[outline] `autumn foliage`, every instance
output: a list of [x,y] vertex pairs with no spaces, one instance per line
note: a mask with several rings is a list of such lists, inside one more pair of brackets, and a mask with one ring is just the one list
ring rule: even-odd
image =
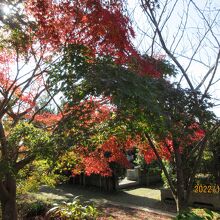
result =
[[[205,135],[205,131],[200,128],[198,124],[194,123],[193,125],[189,126],[188,130],[189,134],[188,135],[180,134],[178,134],[183,136],[179,136],[178,140],[172,137],[172,134],[157,143],[158,147],[158,153],[161,159],[169,161],[173,160],[174,154],[174,141],[175,143],[179,153],[182,154],[186,151],[190,152],[193,148],[192,146],[199,142]],[[145,160],[147,164],[150,164],[153,160],[157,160],[157,158],[153,150],[148,143],[144,143],[146,144],[140,144],[139,146],[140,152],[144,157]]]
[[100,56],[108,56],[113,58],[119,64],[125,64],[141,75],[150,75],[156,77],[160,77],[161,73],[157,70],[156,66],[149,61],[141,57],[132,44],[131,40],[135,35],[128,17],[123,14],[123,1],[116,0],[112,1],[90,0],[67,1],[37,0],[26,1],[26,11],[37,23],[34,33],[36,37],[47,50],[52,51],[59,51],[63,45],[71,44],[78,45],[82,45],[88,48],[88,55],[90,58],[90,62]]
[[[60,124],[60,128],[68,138],[71,138],[73,142],[73,146],[69,149],[72,151],[80,158],[80,161],[72,171],[73,175],[84,172],[88,175],[95,174],[99,174],[103,176],[108,176],[112,175],[112,170],[110,167],[110,163],[116,163],[120,165],[125,168],[130,167],[130,164],[126,157],[126,151],[133,148],[132,142],[129,138],[123,141],[113,135],[109,134],[108,123],[113,119],[116,112],[116,108],[109,103],[109,98],[96,98],[92,97],[87,100],[83,101],[76,105],[64,107],[64,122],[68,121],[69,125],[65,126],[61,120]],[[106,131],[106,135],[102,134]]]
[[[99,174],[103,176],[110,176],[114,173],[110,164],[117,164],[124,168],[129,168],[132,164],[128,161],[127,154],[129,151],[138,150],[139,155],[143,156],[147,164],[149,164],[157,158],[148,141],[143,138],[142,134],[138,133],[134,134],[134,132],[126,132],[126,127],[121,130],[125,129],[123,137],[122,137],[116,132],[112,134],[109,130],[109,123],[113,122],[118,110],[111,103],[111,99],[107,98],[100,98],[90,97],[90,98],[81,102],[77,105],[64,107],[69,111],[64,112],[64,121],[68,121],[71,125],[64,129],[62,122],[60,126],[62,130],[65,130],[65,134],[73,140],[78,138],[78,139],[74,144],[74,147],[69,149],[76,154],[78,158],[76,166],[73,167],[72,174],[75,175],[83,172],[87,175],[95,174]],[[186,150],[190,151],[195,144],[204,137],[205,133],[196,123],[188,127],[188,134],[178,139],[178,145],[176,145],[180,154],[183,154]],[[169,161],[172,161],[174,157],[174,144],[177,140],[171,134],[165,138],[158,139],[157,144],[157,150],[161,159]],[[83,135],[82,140],[78,137]],[[110,129],[114,129],[113,125]],[[86,137],[87,141],[83,141]]]
[[[3,5],[10,4],[12,14],[0,14],[0,154],[0,198],[3,219],[16,220],[16,179],[20,170],[38,158],[58,156],[66,150],[78,156],[77,164],[72,170],[73,175],[80,172],[85,172],[88,176],[93,173],[108,177],[113,174],[112,165],[116,164],[126,169],[131,165],[126,156],[126,152],[135,148],[144,156],[147,164],[156,158],[152,148],[143,136],[147,124],[144,117],[154,116],[154,111],[147,111],[154,106],[148,103],[155,103],[159,109],[160,101],[156,100],[162,94],[156,93],[149,88],[160,88],[146,83],[151,78],[153,84],[158,78],[162,79],[163,74],[155,59],[141,56],[132,43],[134,33],[130,21],[123,11],[123,1],[117,0],[56,0],[33,0],[21,1],[4,1]],[[178,149],[180,154],[204,136],[204,132],[200,129],[199,125],[191,123],[187,128],[189,134],[178,133]],[[165,137],[155,139],[159,156],[163,159],[169,160],[173,159],[174,139],[173,132]],[[90,79],[97,77],[97,81],[101,86],[96,85],[98,89],[94,90],[94,94],[86,90],[85,94],[74,99],[71,95],[76,93],[82,94],[84,90],[80,86],[84,87],[83,80],[87,77],[83,73],[82,60],[92,65]],[[124,117],[121,121],[116,117],[127,110],[134,114],[134,119],[139,123],[141,132],[128,131],[127,122],[133,121]],[[72,89],[70,97],[63,99],[62,105],[57,100],[57,96],[61,91],[63,80],[67,75],[70,86],[64,88]],[[112,91],[106,93],[95,67],[100,67],[102,75],[109,74],[103,81]],[[51,102],[57,108],[53,111],[46,109]],[[111,60],[112,63],[98,65],[100,60]],[[49,77],[53,74],[57,76],[55,81],[50,82]],[[120,102],[124,102],[126,108],[119,110]],[[131,75],[127,78],[122,74],[123,70]],[[82,53],[76,48],[84,48],[86,52]],[[156,113],[155,116],[161,119],[160,115]],[[58,84],[58,92],[54,87]],[[70,53],[65,52],[71,47]],[[128,98],[125,102],[121,97]],[[141,115],[136,116],[136,110]],[[123,89],[117,86],[124,85]],[[113,75],[108,73],[113,70]],[[81,71],[75,71],[78,67]],[[78,58],[83,59],[78,62]],[[118,98],[118,103],[114,101]],[[179,125],[174,123],[174,127]],[[149,95],[145,93],[153,93]]]
[[133,149],[133,147],[134,146],[130,147],[129,146],[119,142],[115,136],[112,136],[102,144],[95,149],[95,151],[89,152],[85,152],[85,151],[80,155],[82,159],[82,163],[77,165],[77,166],[73,171],[73,175],[83,171],[87,175],[95,174],[99,174],[103,176],[111,176],[113,172],[113,171],[110,166],[111,163],[115,163],[119,165],[124,168],[128,168],[132,167],[126,156],[126,151]]

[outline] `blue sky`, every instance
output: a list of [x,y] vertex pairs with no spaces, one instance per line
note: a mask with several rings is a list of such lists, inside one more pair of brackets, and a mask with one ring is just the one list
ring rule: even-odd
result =
[[[167,23],[163,26],[162,35],[167,47],[174,55],[186,71],[190,79],[195,87],[199,85],[203,78],[216,62],[220,47],[220,0],[195,0],[190,2],[190,0],[168,0],[170,1],[163,0],[160,1],[160,9],[156,9],[155,15],[158,20],[162,11],[166,2],[169,2],[167,7],[162,17],[159,27],[161,28],[166,17],[169,16]],[[134,39],[134,43],[139,50],[143,52],[151,53],[152,37],[154,32],[149,21],[146,16],[138,5],[140,5],[140,0],[129,1],[129,15],[133,20],[133,25],[136,31],[136,38]],[[219,66],[216,70],[213,82],[217,82],[210,87],[209,92],[212,97],[215,104],[220,104],[216,99],[220,99],[220,70]],[[161,49],[159,39],[156,37],[153,49],[155,56],[160,55],[166,55],[167,60],[168,57],[163,49]],[[200,89],[203,93],[205,91],[211,78],[212,74],[210,74],[203,85]],[[216,106],[213,110],[219,118],[220,116],[220,106]],[[184,79],[180,82],[183,87],[189,87]],[[181,74],[178,77],[171,80],[179,82]]]

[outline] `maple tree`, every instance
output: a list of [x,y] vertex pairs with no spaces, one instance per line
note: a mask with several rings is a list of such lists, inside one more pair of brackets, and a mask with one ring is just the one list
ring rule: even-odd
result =
[[[146,74],[158,77],[160,74],[151,62],[143,59],[134,48],[130,40],[134,34],[128,19],[123,13],[122,5],[120,1],[83,0],[75,1],[30,0],[27,1],[12,0],[0,2],[2,7],[6,7],[10,9],[10,13],[5,13],[1,9],[0,18],[0,97],[0,171],[0,197],[3,219],[17,219],[16,202],[16,175],[25,165],[30,163],[37,157],[46,156],[45,151],[55,152],[59,150],[52,144],[53,140],[52,135],[57,123],[64,118],[62,111],[57,104],[55,97],[59,92],[59,90],[50,91],[52,86],[48,78],[52,71],[57,74],[62,78],[62,73],[70,71],[70,67],[67,60],[71,61],[72,57],[67,52],[70,47],[76,53],[80,52],[76,47],[81,47],[86,48],[87,63],[95,63],[98,57],[107,55],[112,57],[115,63],[122,64],[133,70],[137,68],[139,74]],[[55,114],[42,111],[50,102],[54,102],[58,109],[59,113]],[[39,99],[46,94],[49,98],[43,105],[39,105]],[[66,64],[63,69],[59,69],[60,63],[65,58]],[[72,77],[70,73],[70,78],[76,83],[79,79],[76,75]],[[40,129],[46,130],[43,136]],[[75,66],[76,69],[80,67]],[[41,138],[38,136],[42,134]]]
[[[216,127],[205,133],[205,126],[212,115],[206,111],[211,105],[207,102],[206,97],[195,91],[190,91],[182,89],[165,81],[161,84],[159,80],[152,80],[144,77],[142,73],[140,78],[130,73],[129,71],[140,72],[135,62],[122,66],[116,65],[113,59],[107,57],[99,59],[98,56],[98,62],[88,62],[85,48],[77,48],[82,52],[77,55],[73,53],[73,48],[67,47],[65,51],[68,57],[72,56],[72,60],[66,60],[59,63],[58,69],[63,69],[66,63],[69,63],[68,68],[69,71],[64,72],[61,78],[55,76],[51,79],[54,85],[60,80],[62,81],[62,90],[69,100],[85,97],[88,94],[97,96],[102,95],[113,97],[113,102],[117,107],[117,120],[124,124],[130,120],[131,122],[127,128],[131,127],[131,133],[140,133],[138,128],[142,131],[141,135],[145,143],[144,145],[145,157],[149,162],[156,157],[162,166],[177,204],[177,210],[181,210],[186,205],[194,179],[195,173],[207,140],[208,136],[215,131]],[[173,183],[162,160],[168,158],[173,161],[175,167],[176,177],[177,181]],[[71,78],[76,75],[82,80],[80,85],[74,84]],[[160,62],[156,62],[161,77],[163,72],[160,68]],[[189,133],[193,137],[197,133],[201,133],[189,142]],[[171,151],[167,145],[167,141],[173,142]],[[78,90],[78,97],[70,91],[75,91],[76,86]],[[189,171],[187,166],[195,167],[188,174],[185,170]],[[184,158],[191,158],[183,165]],[[187,190],[187,197],[184,196],[184,190]],[[197,124],[198,128],[191,129]],[[142,57],[141,61],[148,60]],[[61,88],[57,84],[56,89]],[[118,64],[123,64],[123,62],[118,62]],[[140,124],[145,125],[143,128]],[[71,71],[75,68],[75,72]],[[182,141],[178,138],[181,137]]]
[[[216,31],[219,27],[216,22],[219,18],[218,10],[216,10],[216,1],[204,1],[203,3],[189,0],[190,1],[156,1],[140,0],[134,1],[130,13],[131,18],[136,26],[136,30],[139,31],[141,41],[137,44],[140,48],[142,47],[144,51],[148,51],[152,56],[161,53],[168,58],[170,62],[174,64],[178,72],[177,78],[173,79],[178,85],[189,88],[192,98],[194,95],[194,105],[198,106],[209,94],[213,104],[213,111],[219,99],[216,99],[215,86],[218,82],[219,58],[219,48],[220,42]],[[201,127],[206,127],[206,137],[203,139],[210,141],[214,132],[219,125],[219,120],[211,126],[206,126],[201,117],[196,119]],[[198,156],[196,162],[187,167],[194,171],[199,165],[205,147],[200,146],[196,147]],[[187,194],[182,193],[182,197],[176,198],[177,209],[180,210],[185,208],[187,201]],[[139,22],[140,13],[142,13],[143,22]],[[196,96],[199,90],[203,95]],[[190,113],[196,117],[195,111]],[[209,4],[208,10],[203,9]],[[182,50],[187,47],[187,52]],[[186,161],[186,157],[181,160]]]
[[[96,63],[88,63],[83,51],[85,49],[81,48],[82,53],[75,54],[68,50],[72,55],[72,61],[69,66],[75,70],[74,74],[81,77],[81,84],[71,84],[72,81],[66,77],[69,72],[64,72],[61,78],[51,75],[51,82],[58,82],[58,79],[62,82],[62,89],[56,83],[55,90],[60,88],[69,100],[83,99],[89,95],[98,97],[102,96],[111,98],[111,102],[116,108],[113,126],[108,128],[114,130],[114,125],[124,126],[129,135],[135,136],[140,135],[139,147],[147,162],[157,159],[160,164],[167,179],[177,204],[177,210],[181,210],[187,203],[192,187],[197,168],[208,137],[217,129],[215,127],[209,131],[206,130],[208,125],[212,124],[213,114],[207,110],[213,105],[209,101],[209,97],[202,96],[201,93],[183,89],[176,85],[171,83],[164,78],[154,78],[133,73],[129,67],[117,65],[110,58],[104,58],[98,59]],[[157,69],[165,75],[175,72],[173,66],[166,63],[162,60],[157,62]],[[170,161],[175,168],[176,180],[173,181],[164,164],[163,159]],[[62,69],[63,64],[61,61],[59,68]],[[187,197],[183,196],[186,189]],[[190,171],[189,167],[194,167]],[[70,92],[74,90],[74,93]]]
[[[132,125],[133,130],[142,130],[142,137],[147,143],[147,147],[142,148],[142,152],[147,162],[150,162],[156,159],[160,164],[175,199],[178,211],[187,206],[187,200],[189,198],[194,181],[195,174],[198,167],[198,161],[201,160],[201,154],[196,153],[202,148],[204,149],[207,139],[210,134],[207,130],[206,126],[212,117],[210,113],[206,111],[210,107],[209,103],[204,103],[202,105],[193,104],[192,96],[188,96],[187,91],[176,89],[172,89],[166,88],[166,95],[162,94],[163,100],[159,99],[160,105],[162,105],[159,115],[151,112],[149,121],[149,114],[137,113],[143,116],[139,118],[133,114],[132,124],[136,118],[138,122],[135,126]],[[164,161],[168,161],[172,166],[174,168],[170,174],[166,167]],[[186,197],[183,195],[186,190]],[[154,115],[159,118],[154,119]],[[175,174],[175,178],[173,179],[173,173]]]
[[[198,167],[198,161],[201,160],[201,154],[196,153],[203,148],[204,150],[208,137],[216,128],[216,127],[209,133],[206,126],[211,122],[212,114],[206,110],[210,107],[210,103],[205,101],[199,105],[190,94],[190,92],[186,90],[169,87],[169,84],[165,83],[164,93],[161,86],[160,88],[162,97],[158,97],[158,101],[160,104],[160,110],[156,112],[145,110],[145,112],[137,111],[135,112],[131,111],[132,116],[131,123],[137,120],[136,125],[131,125],[133,131],[141,131],[142,137],[147,143],[147,147],[142,148],[142,152],[147,162],[150,162],[155,159],[159,162],[164,174],[168,181],[171,190],[175,199],[178,211],[187,206],[187,200],[189,198],[194,181],[195,174]],[[170,174],[165,165],[164,160],[168,160],[174,169]],[[173,173],[174,173],[176,178],[172,179]],[[126,117],[128,116],[128,112],[126,112]],[[201,94],[197,94],[198,98]]]
[[130,167],[130,164],[126,157],[126,152],[134,147],[132,140],[128,137],[119,137],[113,136],[122,128],[110,126],[115,116],[115,108],[110,103],[109,98],[102,98],[96,99],[93,97],[90,98],[72,106],[64,107],[68,110],[64,112],[64,118],[60,122],[56,130],[66,143],[69,147],[67,155],[73,153],[78,157],[76,165],[73,162],[73,167],[69,168],[73,175],[83,172],[87,175],[96,174],[104,176],[111,176],[113,172],[111,168],[111,164],[115,163],[125,168]]
[[[177,192],[161,160],[164,154],[167,158],[175,157],[175,161],[181,158],[179,137],[192,132],[192,126],[196,123],[201,124],[196,118],[206,119],[208,102],[197,103],[187,92],[168,83],[162,76],[173,71],[171,66],[161,61],[142,56],[133,47],[131,39],[134,34],[128,19],[123,13],[122,1],[111,1],[89,0],[67,1],[37,0],[17,1],[6,1],[2,3],[13,8],[11,14],[0,14],[1,35],[0,64],[0,142],[0,162],[1,166],[0,183],[0,196],[3,219],[17,219],[16,208],[16,173],[27,164],[32,162],[36,157],[47,156],[45,151],[58,154],[60,149],[55,147],[66,145],[63,151],[70,146],[79,146],[81,153],[83,167],[88,174],[97,173],[104,175],[110,175],[109,163],[116,162],[124,166],[128,166],[124,151],[132,146],[129,140],[135,141],[136,134],[140,136],[140,147],[144,145],[145,156],[150,156],[149,161],[155,156],[147,150],[150,146],[160,163],[168,179],[174,194],[177,198],[181,198],[179,187],[182,183],[183,168],[175,162],[177,169]],[[88,97],[108,97],[112,106],[117,108],[112,114],[109,106],[87,101]],[[162,144],[155,148],[152,138],[158,143],[166,143],[166,138],[172,138],[172,143],[179,142],[173,145],[173,152],[168,152]],[[68,104],[61,109],[57,103],[55,96],[61,91],[65,96],[65,100]],[[57,114],[42,111],[52,101],[58,108]],[[61,138],[54,141],[50,136],[59,134],[59,128],[65,125],[67,133],[63,132]],[[108,132],[105,138],[101,137],[101,143],[92,138],[98,137],[99,129],[104,131],[105,127]],[[43,105],[39,106],[39,99],[46,93],[49,98]],[[196,113],[194,117],[191,113],[192,108]],[[41,133],[40,129],[46,130],[45,135]],[[42,134],[42,139],[38,137],[37,133]],[[194,147],[198,139],[193,140]],[[100,165],[100,169],[96,169],[95,165]],[[178,97],[171,101],[170,97]],[[84,103],[88,108],[82,108]],[[74,114],[81,111],[80,115]],[[166,70],[163,74],[164,66]]]

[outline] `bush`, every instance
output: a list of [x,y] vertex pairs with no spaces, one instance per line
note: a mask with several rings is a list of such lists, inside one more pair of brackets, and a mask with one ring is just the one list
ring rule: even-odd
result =
[[147,174],[152,175],[156,175],[161,174],[161,169],[157,161],[153,161],[149,164],[147,164],[143,156],[138,154],[137,155],[137,156],[135,160],[134,161],[135,165],[139,167],[141,171],[142,171]]
[[54,207],[49,210],[46,215],[50,219],[59,220],[57,219],[68,220],[89,220],[96,219],[98,215],[98,212],[94,205],[85,203],[81,203],[78,197],[75,197],[73,201],[74,202],[64,202],[61,204],[55,204]]
[[60,174],[67,177],[71,177],[72,175],[72,171],[75,169],[76,165],[81,163],[81,159],[79,155],[72,151],[68,151],[70,152],[67,152],[60,157],[59,158],[56,162],[56,165],[54,169],[55,171],[55,173]]
[[35,200],[32,198],[28,198],[30,197],[23,196],[24,201],[18,201],[18,206],[19,216],[20,218],[18,219],[27,219],[29,220],[37,216],[44,216],[49,207],[49,204],[43,201],[39,200]]
[[213,212],[207,209],[191,209],[193,210],[188,210],[183,212],[179,214],[175,217],[175,220],[208,220],[219,219],[219,217],[218,213]]
[[195,185],[216,185],[215,179],[214,175],[210,174],[206,174],[200,173],[196,175],[195,180]]
[[43,216],[46,212],[47,208],[47,204],[43,203],[45,202],[39,201],[37,201],[33,203],[28,205],[26,208],[28,209],[26,209],[26,213],[25,217],[27,217],[29,219],[31,217],[39,216]]
[[220,214],[219,212],[215,212],[208,209],[201,209],[197,208],[197,209],[192,208],[194,209],[189,209],[185,211],[178,214],[175,219],[178,220],[216,220],[220,219]]
[[23,169],[19,171],[17,179],[18,179],[17,186],[17,193],[20,194],[24,194],[28,192],[33,192],[38,190],[41,185],[55,186],[59,181],[60,183],[60,176],[53,173],[53,171],[50,171],[51,167],[49,163],[45,160],[36,160],[30,164],[23,168]]

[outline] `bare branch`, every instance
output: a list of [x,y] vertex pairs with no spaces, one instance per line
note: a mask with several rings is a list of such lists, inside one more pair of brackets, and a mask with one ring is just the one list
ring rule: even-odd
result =
[[176,58],[167,47],[161,32],[160,30],[157,22],[152,9],[144,4],[143,0],[141,1],[143,5],[144,11],[151,20],[155,28],[160,40],[162,47],[165,51],[169,57],[170,57],[180,70],[183,75],[185,78],[191,90],[195,92],[194,87],[191,81],[188,76],[183,67]]

